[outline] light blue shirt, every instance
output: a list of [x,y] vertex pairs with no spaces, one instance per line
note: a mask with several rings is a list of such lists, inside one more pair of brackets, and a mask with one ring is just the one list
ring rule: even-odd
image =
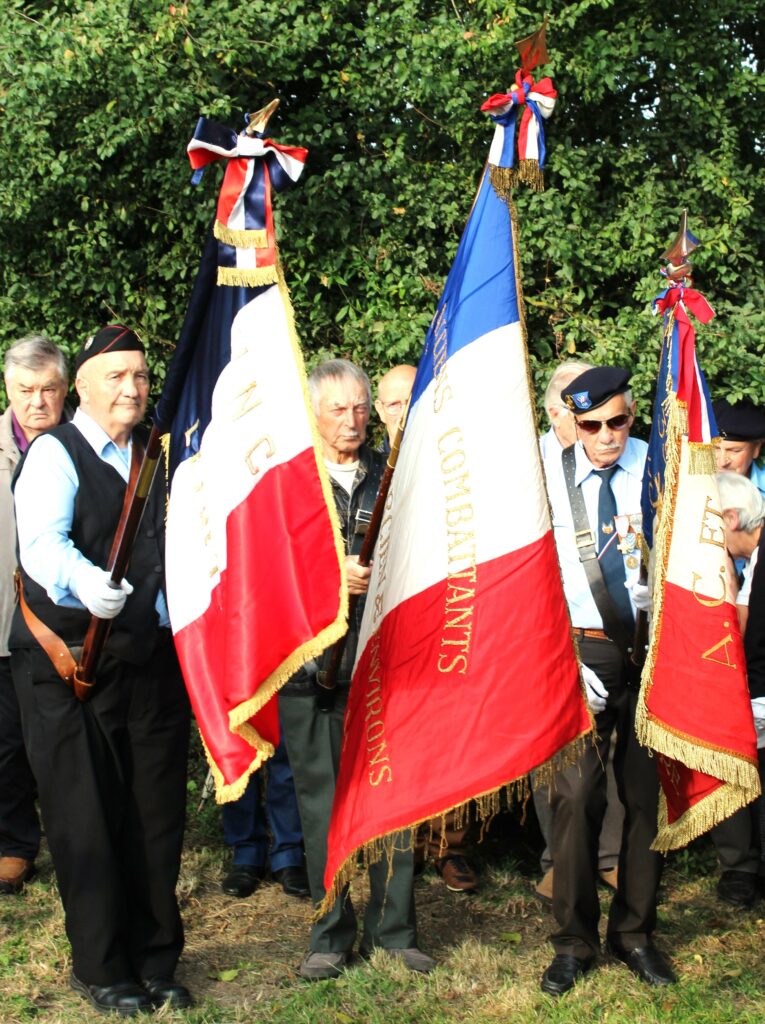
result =
[[[14,491],[19,544],[19,560],[26,572],[43,588],[54,603],[63,607],[84,608],[73,581],[77,569],[84,564],[93,565],[73,544],[71,537],[74,502],[79,485],[76,469],[67,451],[55,437],[43,433],[30,448]],[[99,458],[117,470],[127,483],[132,453],[132,440],[125,449],[119,448],[90,416],[78,408],[72,421]],[[160,627],[170,625],[164,594],[160,591],[155,602]]]
[[755,484],[763,497],[765,498],[765,467],[761,466],[756,462],[753,462],[750,469],[749,479]]
[[[572,515],[560,452],[551,452],[544,462],[552,514],[553,530],[562,576],[564,589],[573,627],[602,630],[603,624],[592,596],[575,542]],[[643,473],[647,450],[646,442],[630,437],[617,464],[622,468],[610,479],[618,514],[640,514]],[[588,458],[580,442],[575,444],[575,483],[580,485],[590,525],[596,538],[596,546],[599,551],[607,537],[601,532],[598,520],[598,504],[601,481],[596,469]],[[629,569],[625,563],[626,580],[630,585],[638,579],[639,567]]]

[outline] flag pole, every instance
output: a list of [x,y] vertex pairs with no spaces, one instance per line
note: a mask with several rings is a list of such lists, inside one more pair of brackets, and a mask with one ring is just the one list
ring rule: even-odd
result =
[[[125,502],[125,512],[119,522],[107,570],[110,574],[110,586],[120,590],[120,584],[125,575],[147,500],[156,472],[162,452],[161,437],[158,428],[153,424],[146,446],[140,468],[135,480],[132,491]],[[75,694],[80,701],[87,700],[95,683],[95,675],[110,629],[112,620],[100,618],[94,615],[91,619],[85,638],[73,685]]]

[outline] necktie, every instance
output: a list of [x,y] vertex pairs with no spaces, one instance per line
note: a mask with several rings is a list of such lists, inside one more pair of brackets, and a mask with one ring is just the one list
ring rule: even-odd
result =
[[[618,550],[618,537],[616,536],[614,518],[617,513],[616,502],[611,485],[612,478],[619,468],[618,464],[597,472],[601,482],[598,505],[598,522],[597,526],[599,558],[601,569],[607,588],[620,617],[626,626],[631,628],[634,624],[634,618],[628,593],[624,584],[626,579],[623,554]],[[605,525],[607,532],[602,529]]]

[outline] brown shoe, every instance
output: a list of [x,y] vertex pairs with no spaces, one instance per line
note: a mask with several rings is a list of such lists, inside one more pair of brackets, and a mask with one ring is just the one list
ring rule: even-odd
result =
[[20,892],[25,882],[33,877],[35,873],[34,861],[16,857],[0,857],[0,894],[14,894]]
[[447,889],[453,892],[467,892],[474,891],[478,885],[478,879],[473,869],[464,857],[457,855],[448,855],[435,861],[436,869],[445,882]]
[[603,869],[599,871],[599,879],[602,884],[616,892],[618,885],[618,866],[614,866],[613,868],[607,869]]
[[553,896],[553,885],[554,869],[550,868],[545,873],[536,886],[535,891],[536,895],[546,904],[551,904]]

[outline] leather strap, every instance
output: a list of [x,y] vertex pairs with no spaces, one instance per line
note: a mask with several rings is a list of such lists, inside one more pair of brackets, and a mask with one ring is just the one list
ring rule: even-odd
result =
[[594,602],[601,617],[606,635],[617,645],[626,658],[632,653],[633,639],[623,624],[606,585],[597,556],[595,537],[591,529],[581,488],[575,484],[575,444],[563,450],[562,457],[563,471],[571,509],[575,535],[575,541],[580,561],[584,569]]
[[[78,665],[66,643],[45,624],[29,607],[24,596],[20,573],[16,569],[15,578],[20,607],[26,624],[34,638],[49,658],[56,671],[65,683],[72,688],[77,699],[84,701],[89,697],[95,682],[83,680],[78,673]],[[116,555],[120,539],[130,508],[133,493],[136,487],[145,446],[134,436],[132,448],[130,471],[120,518],[110,552],[107,565],[112,565]]]
[[16,570],[14,577],[20,606],[25,623],[35,639],[49,658],[55,669],[65,683],[72,688],[77,665],[71,652],[63,640],[49,629],[29,607],[25,600],[20,573]]

